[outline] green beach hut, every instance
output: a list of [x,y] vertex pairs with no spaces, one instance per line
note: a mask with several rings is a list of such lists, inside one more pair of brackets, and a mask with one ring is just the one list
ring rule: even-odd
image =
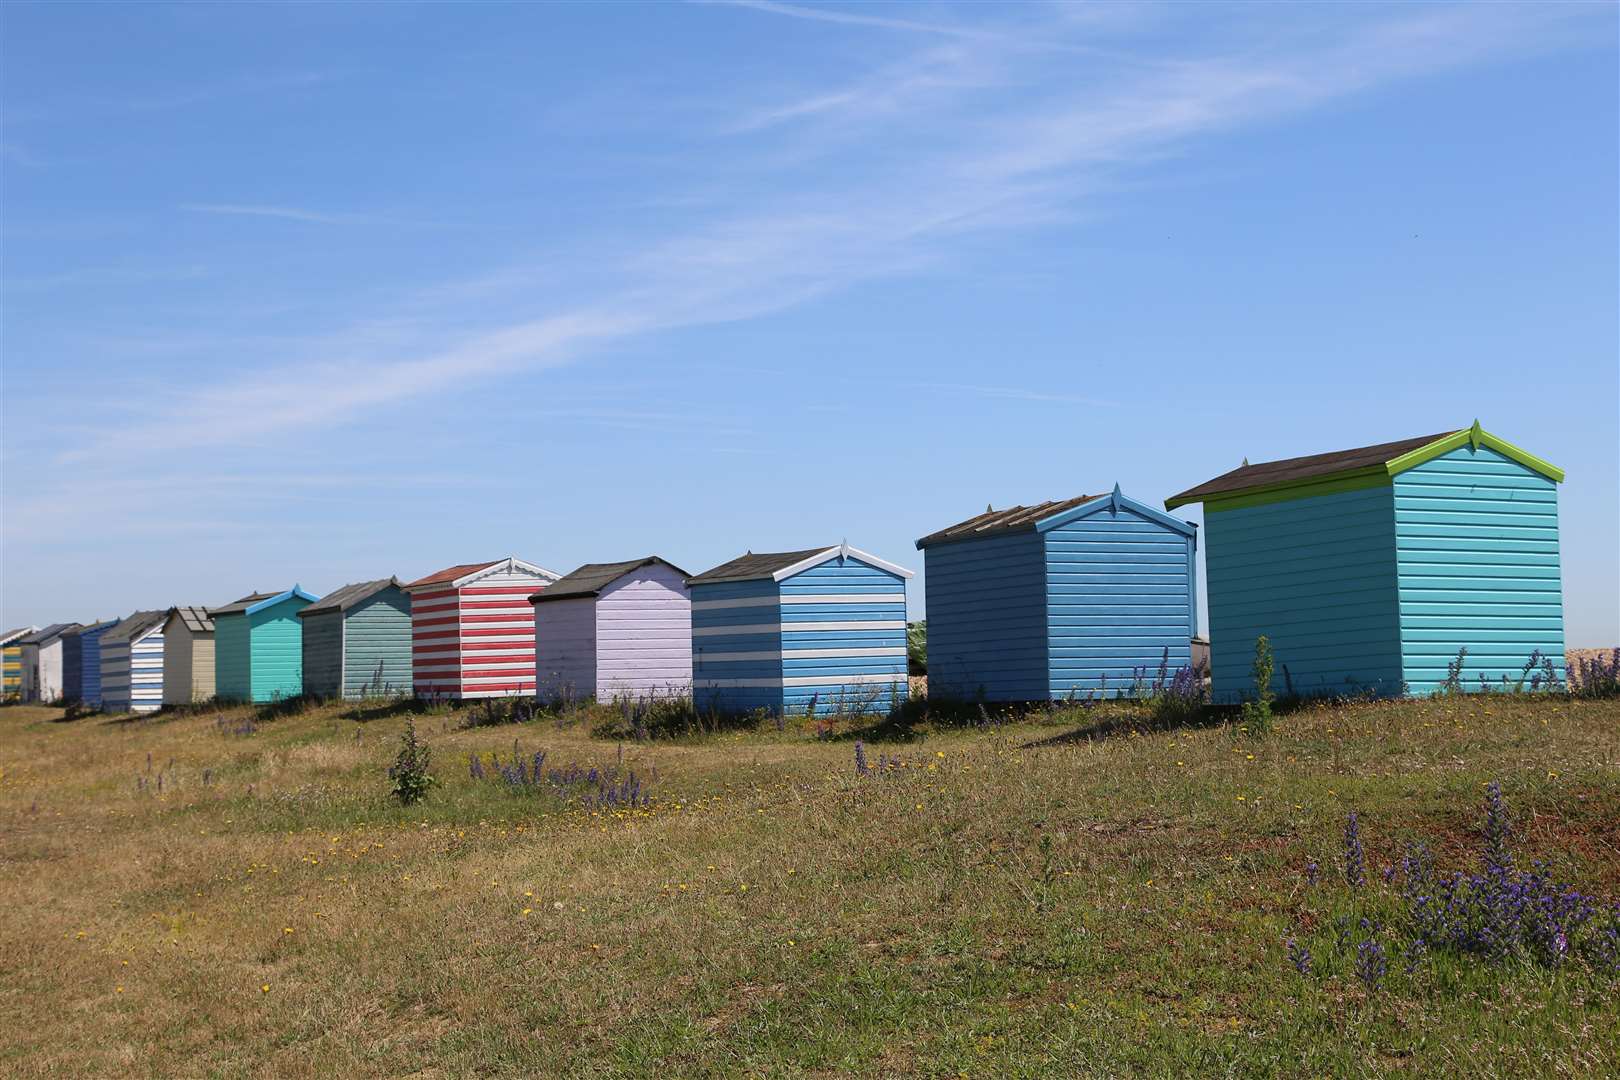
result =
[[230,604],[207,611],[215,626],[215,694],[220,700],[262,703],[301,696],[303,689],[302,623],[297,614],[318,598],[297,587],[276,594],[254,593]]
[[303,685],[306,696],[353,699],[412,694],[411,601],[395,577],[344,586],[297,612],[302,623]]

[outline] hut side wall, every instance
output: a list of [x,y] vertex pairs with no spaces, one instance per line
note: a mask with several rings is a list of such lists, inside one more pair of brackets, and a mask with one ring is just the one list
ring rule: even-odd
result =
[[781,655],[782,646],[780,592],[777,582],[766,580],[701,584],[691,587],[693,682],[694,704],[700,709],[732,714],[762,708],[774,713],[782,710]]
[[[163,685],[162,699],[164,705],[185,705],[204,699],[193,696],[193,677],[195,654],[194,636],[176,616],[168,620],[163,631],[164,640]],[[212,683],[212,656],[209,657],[209,678]]]
[[1563,676],[1564,640],[1556,483],[1489,448],[1464,446],[1396,475],[1393,485],[1399,583],[1400,637],[1403,674],[1411,694],[1431,694],[1443,688],[1448,665],[1466,647],[1463,677],[1469,688],[1477,687],[1480,675],[1495,684],[1503,675],[1517,681],[1530,655],[1539,649]]
[[1045,698],[1049,683],[1046,636],[1044,551],[1041,537],[1033,533],[1012,533],[975,540],[930,545],[924,549],[928,634],[928,684],[930,697],[1000,701],[1030,701]]
[[418,697],[460,697],[460,601],[458,592],[448,586],[415,592],[410,595],[412,666],[413,688]]
[[[693,675],[690,595],[681,574],[660,562],[636,569],[604,589],[595,602],[595,692],[599,701],[620,697],[675,697],[690,693]],[[537,617],[550,605],[542,604],[536,607]]]
[[24,688],[24,648],[19,644],[12,644],[0,649],[0,697],[9,700],[21,700]]
[[535,663],[538,696],[548,701],[579,700],[597,696],[597,628],[596,597],[580,597],[575,599],[559,600],[533,605],[535,622]]
[[1138,668],[1154,673],[1167,661],[1170,674],[1191,663],[1191,640],[1196,630],[1193,538],[1122,506],[1117,513],[1102,509],[1045,531],[1045,601],[1051,698],[1058,699],[1102,691],[1127,690]]
[[295,595],[251,615],[251,695],[254,702],[268,702],[296,697],[303,692],[302,663],[302,625],[296,613],[310,602]]
[[1256,638],[1267,634],[1275,656],[1275,691],[1285,691],[1284,666],[1296,692],[1305,695],[1363,692],[1398,694],[1402,683],[1397,599],[1393,486],[1384,486],[1228,509],[1206,503],[1205,523],[1213,693],[1216,702],[1233,702],[1253,695],[1251,669]]
[[62,698],[64,702],[71,703],[83,701],[83,648],[82,633],[64,634],[62,652]]
[[56,703],[63,698],[63,638],[59,638],[42,645],[34,645],[25,647],[24,668],[25,700],[37,703]]
[[781,668],[784,712],[802,713],[814,697],[818,710],[884,713],[907,697],[905,578],[851,558],[837,558],[781,581]]
[[224,701],[248,701],[252,700],[250,637],[249,618],[242,614],[232,614],[215,617],[216,677],[216,695]]
[[307,695],[322,698],[332,698],[341,695],[342,684],[343,613],[338,611],[321,613],[301,618],[302,690]]
[[39,659],[40,647],[36,645],[24,645],[22,649],[22,681],[20,699],[26,702],[36,702],[40,700],[39,687]]
[[103,703],[102,660],[101,638],[113,624],[80,635],[82,649],[81,690],[81,700],[87,706],[99,708]]
[[412,685],[412,632],[410,599],[402,590],[390,587],[350,609],[346,614],[343,627],[343,693],[346,698],[358,699],[368,695],[401,695],[410,693]]

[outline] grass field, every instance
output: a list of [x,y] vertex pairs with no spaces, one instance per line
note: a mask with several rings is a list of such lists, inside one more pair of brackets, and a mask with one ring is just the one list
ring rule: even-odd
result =
[[[1614,1075],[1620,1071],[1620,983],[1592,965],[1486,964],[1437,955],[1408,973],[1397,962],[1374,993],[1327,955],[1331,921],[1349,903],[1337,873],[1347,810],[1359,811],[1371,882],[1364,903],[1390,905],[1378,873],[1410,838],[1429,839],[1444,867],[1471,860],[1485,782],[1500,780],[1517,824],[1521,853],[1549,859],[1560,877],[1604,898],[1620,898],[1620,703],[1502,697],[1320,707],[1286,716],[1264,737],[1225,727],[1084,736],[1100,713],[1075,710],[997,729],[918,729],[903,741],[864,743],[865,756],[902,759],[881,775],[858,775],[850,733],[826,740],[791,724],[675,742],[615,743],[553,720],[462,730],[448,711],[416,717],[441,782],[419,806],[396,806],[386,776],[405,717],[352,718],[335,705],[248,723],[252,710],[63,721],[60,710],[0,709],[0,1074],[34,1075],[281,1076],[1121,1075]],[[588,811],[576,801],[469,776],[469,754],[513,753],[635,770],[652,799],[644,809]],[[1302,978],[1284,953],[1289,936],[1315,943],[1319,971]]]

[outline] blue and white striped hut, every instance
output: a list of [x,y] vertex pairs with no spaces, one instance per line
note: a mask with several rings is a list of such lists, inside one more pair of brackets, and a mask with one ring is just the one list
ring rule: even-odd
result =
[[154,712],[162,706],[164,647],[163,626],[167,611],[137,611],[101,636],[100,645],[102,676],[102,707],[109,712]]
[[789,552],[747,554],[691,578],[693,696],[697,707],[729,714],[764,709],[772,713],[804,713],[813,699],[819,712],[881,712],[907,697],[906,638],[906,581],[914,572],[845,545]]

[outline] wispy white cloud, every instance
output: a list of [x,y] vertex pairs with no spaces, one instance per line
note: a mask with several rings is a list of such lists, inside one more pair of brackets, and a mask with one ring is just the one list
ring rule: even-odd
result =
[[[1567,15],[1544,19],[1534,9],[1467,7],[1416,11],[1336,29],[1319,40],[1260,38],[1213,56],[1078,71],[1066,60],[1031,69],[1022,46],[928,47],[850,87],[807,95],[798,106],[742,110],[727,142],[739,175],[762,169],[758,187],[742,186],[731,211],[591,257],[592,290],[474,332],[424,324],[383,351],[336,351],[329,340],[286,349],[282,362],[185,393],[155,394],[142,420],[120,423],[70,454],[82,461],[189,445],[250,443],[278,432],[337,422],[381,405],[448,392],[510,373],[556,368],[601,345],[669,330],[741,320],[781,311],[874,277],[929,273],[949,263],[954,239],[1027,227],[1077,213],[1098,180],[1179,152],[1193,139],[1316,107],[1348,95],[1462,64],[1538,46],[1572,24]],[[751,163],[745,134],[788,131],[794,118],[835,118],[846,136],[811,175],[770,173],[778,138]],[[322,224],[348,224],[356,218],[301,208],[242,204],[190,204],[198,212],[259,215]],[[1086,394],[1069,397],[1007,387],[941,383],[935,390],[1017,401],[1107,404]],[[873,16],[769,4],[776,14],[864,21]],[[468,286],[449,281],[448,296]],[[700,141],[693,154],[715,151]]]
[[701,3],[747,9],[796,19],[855,26],[860,26],[968,39],[996,37],[980,27],[923,21],[779,2],[775,0],[697,0]]
[[380,223],[382,219],[353,214],[339,214],[296,207],[254,204],[210,203],[182,203],[180,209],[190,212],[215,215],[271,218],[309,223],[328,224],[365,224]]

